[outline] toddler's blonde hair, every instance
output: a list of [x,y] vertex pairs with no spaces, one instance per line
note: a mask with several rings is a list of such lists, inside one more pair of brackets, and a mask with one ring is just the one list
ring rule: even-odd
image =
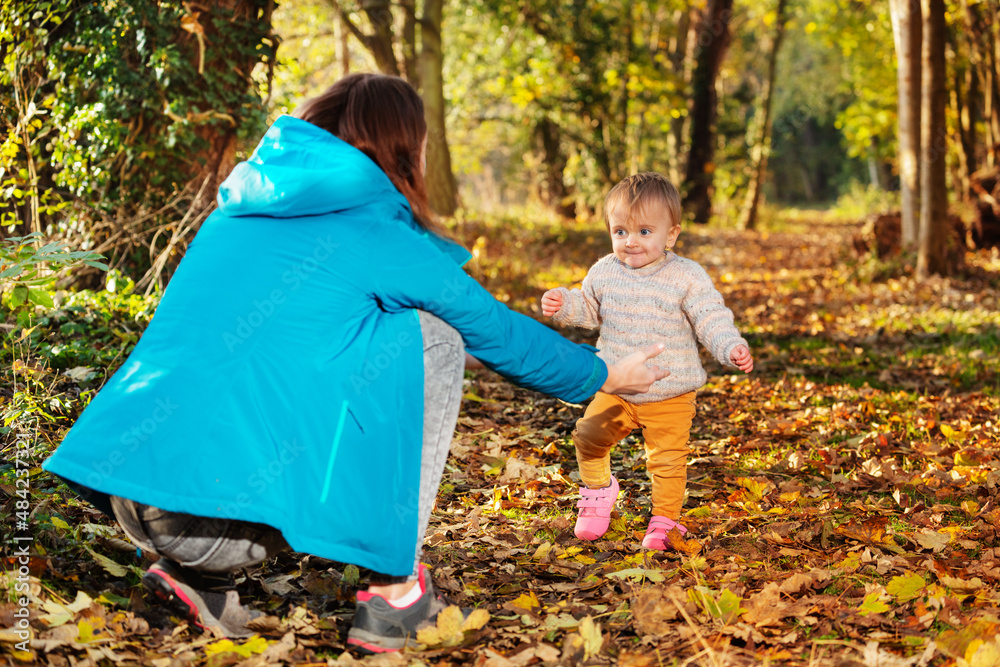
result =
[[637,215],[645,217],[651,205],[663,205],[670,216],[673,227],[681,224],[681,202],[678,190],[664,175],[654,172],[643,172],[624,179],[612,188],[605,199],[604,210],[604,219],[610,230],[610,217],[624,207],[625,211],[624,219],[628,221]]

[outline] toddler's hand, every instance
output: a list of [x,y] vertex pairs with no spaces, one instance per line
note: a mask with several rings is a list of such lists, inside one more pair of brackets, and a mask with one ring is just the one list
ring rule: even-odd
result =
[[553,289],[545,292],[541,299],[542,314],[547,317],[555,315],[561,308],[563,304],[563,295],[558,289]]
[[731,353],[730,359],[735,366],[746,373],[753,371],[753,359],[747,346],[743,345],[738,345]]

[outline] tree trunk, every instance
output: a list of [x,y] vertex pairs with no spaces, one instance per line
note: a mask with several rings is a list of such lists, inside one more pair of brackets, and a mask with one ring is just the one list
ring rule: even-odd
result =
[[784,36],[786,18],[787,0],[777,0],[776,17],[771,49],[768,59],[767,72],[761,97],[761,117],[758,125],[751,156],[752,171],[748,188],[740,215],[739,224],[740,229],[755,229],[761,192],[766,179],[767,165],[771,147],[772,106],[778,53]]
[[377,66],[382,73],[399,76],[401,73],[394,49],[393,18],[390,0],[362,0],[361,5],[373,29],[373,33],[367,36],[368,41],[366,45],[376,61]]
[[339,0],[325,0],[335,10],[340,18],[342,27],[347,29],[372,55],[380,72],[391,75],[400,76],[400,68],[394,50],[393,18],[390,0],[363,0],[360,5],[373,29],[373,33],[365,33],[351,20],[350,15],[341,5]]
[[992,55],[989,59],[991,66],[991,86],[983,93],[991,98],[990,113],[987,120],[992,130],[993,142],[989,148],[991,160],[991,166],[1000,166],[1000,16],[998,16],[998,3],[994,2],[990,6],[993,13],[991,21],[993,27],[991,38],[993,44]]
[[[686,91],[690,82],[693,57],[693,46],[696,42],[697,21],[694,19],[696,11],[688,0],[675,14],[677,23],[676,36],[672,43],[669,57],[675,74]],[[684,144],[686,124],[689,119],[685,114],[675,118],[671,117],[669,134],[667,138],[668,144],[669,175],[672,182],[679,184],[684,170],[681,148]]]
[[421,82],[417,43],[416,38],[416,28],[418,21],[416,14],[416,0],[400,0],[399,4],[404,13],[401,45],[402,49],[405,78],[417,89],[421,89]]
[[[978,24],[976,12],[963,0],[962,4],[964,24],[964,39],[960,38],[968,51],[968,61],[965,73],[964,94],[960,99],[959,130],[965,153],[965,167],[970,179],[979,167],[978,140],[978,125],[983,117],[979,105],[981,97],[980,84],[980,74],[975,62],[982,58],[976,26]],[[956,88],[960,87],[956,82]]]
[[921,187],[920,226],[917,272],[919,279],[934,273],[947,274],[947,257],[949,238],[946,168],[947,145],[945,116],[947,95],[945,75],[945,40],[946,24],[944,0],[921,0],[923,15],[921,135],[921,161],[920,165]]
[[954,79],[949,92],[949,102],[954,116],[957,120],[957,134],[958,141],[954,144],[958,153],[958,157],[953,174],[953,182],[957,183],[956,189],[963,201],[968,201],[971,192],[970,177],[975,170],[974,163],[974,145],[969,146],[967,126],[963,119],[967,120],[969,116],[968,108],[972,91],[968,89],[969,73],[971,69],[960,64],[959,45],[954,43],[956,57],[953,63]]
[[346,24],[346,20],[338,14],[335,24],[335,28],[337,43],[337,55],[341,65],[341,75],[345,76],[349,74],[351,70],[350,63],[349,38],[349,28]]
[[443,60],[441,33],[443,6],[443,0],[426,0],[420,22],[421,32],[420,68],[423,85],[422,94],[428,128],[426,180],[430,206],[438,215],[449,216],[455,213],[457,195],[445,127],[445,103],[442,72]]
[[691,84],[692,96],[690,115],[689,153],[685,179],[684,207],[690,212],[697,223],[707,223],[711,215],[711,205],[714,165],[713,161],[717,107],[716,80],[730,40],[729,22],[732,16],[733,0],[709,0],[699,32]]
[[625,19],[623,47],[624,46],[623,64],[621,73],[620,129],[622,157],[631,155],[629,173],[633,173],[632,166],[638,151],[638,146],[629,147],[629,121],[630,111],[628,87],[631,76],[629,70],[633,55],[633,32],[634,26],[632,1],[626,1],[622,10]]
[[[218,187],[228,176],[236,164],[237,128],[235,122],[225,123],[214,122],[202,124],[196,133],[207,142],[208,148],[199,156],[190,156],[196,171],[192,174],[195,187],[199,187],[206,179],[209,183],[201,189],[202,195],[192,203],[192,208],[199,209],[214,206]],[[233,12],[231,20],[261,20],[269,26],[274,3],[263,4],[258,0],[221,0],[213,4],[213,12],[224,17],[226,10]],[[233,56],[238,50],[232,45],[223,52],[218,52],[218,61],[210,59],[201,64],[206,71],[221,67],[233,68],[238,72],[245,73],[233,85],[241,90],[252,84],[249,74],[253,69],[258,59],[255,55],[244,56],[241,61]],[[186,31],[177,41],[190,50],[192,59],[201,58],[198,41],[198,31]],[[205,42],[214,44],[217,40],[213,21],[202,18],[200,24]],[[213,110],[213,115],[224,110]],[[193,119],[189,112],[188,123]],[[205,107],[211,108],[210,104],[206,102]]]
[[918,240],[920,205],[920,184],[921,114],[921,50],[922,28],[920,7],[917,0],[890,0],[890,5],[897,61],[898,113],[898,148],[902,213],[901,243],[905,247],[914,247]]
[[564,173],[567,161],[562,150],[560,126],[547,116],[543,116],[535,125],[535,137],[537,150],[541,158],[542,180],[539,190],[539,198],[546,205],[552,208],[562,217],[571,218],[575,215],[575,205],[569,198],[569,191],[565,184]]
[[[404,13],[401,50],[404,65],[401,70],[395,51],[394,19],[390,0],[362,0],[361,4],[375,32],[367,34],[350,21],[350,15],[342,9],[336,0],[327,0],[338,12],[351,32],[373,56],[381,72],[397,76],[404,75],[408,82],[420,91],[424,103],[427,126],[427,168],[425,176],[430,206],[438,215],[449,216],[453,214],[457,204],[457,189],[453,173],[445,126],[446,108],[443,87],[443,57],[441,31],[443,15],[443,0],[427,0],[423,6],[423,16],[416,18],[416,0],[399,0]],[[416,29],[419,24],[419,54],[417,50]]]

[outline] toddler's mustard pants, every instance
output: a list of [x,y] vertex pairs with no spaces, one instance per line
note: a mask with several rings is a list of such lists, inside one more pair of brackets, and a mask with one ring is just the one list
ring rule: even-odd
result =
[[653,514],[676,520],[680,517],[686,483],[686,460],[689,452],[688,441],[695,409],[695,391],[662,401],[642,404],[632,404],[615,395],[598,392],[576,425],[573,435],[581,479],[588,488],[606,487],[610,482],[610,452],[612,447],[636,428],[643,429],[647,458],[647,469],[652,479],[652,496]]

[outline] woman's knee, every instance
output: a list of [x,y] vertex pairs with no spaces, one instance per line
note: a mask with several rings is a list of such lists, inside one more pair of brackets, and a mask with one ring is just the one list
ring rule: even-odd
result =
[[464,343],[460,334],[457,330],[445,321],[426,311],[418,310],[421,332],[425,351],[435,346],[444,345],[457,348],[458,353],[464,354]]

